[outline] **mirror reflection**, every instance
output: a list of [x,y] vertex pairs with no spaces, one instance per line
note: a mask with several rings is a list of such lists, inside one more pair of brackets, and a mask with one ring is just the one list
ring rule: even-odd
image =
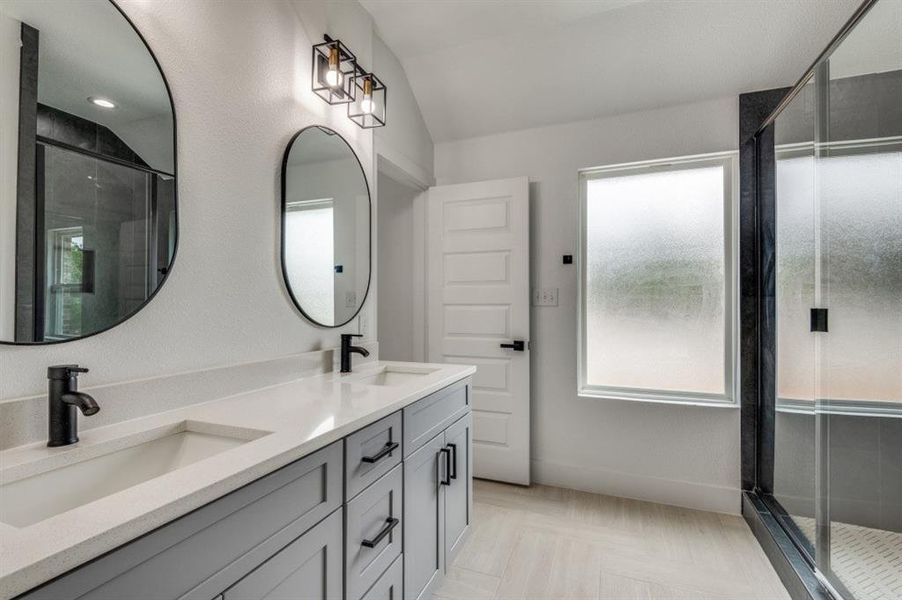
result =
[[171,265],[176,245],[176,208],[174,118],[171,101],[162,75],[148,48],[126,18],[109,0],[4,0],[0,5],[0,74],[2,79],[0,176],[0,343],[46,343],[70,340],[106,330],[137,312],[161,285]]
[[282,260],[284,277],[293,300],[304,315],[316,324],[331,327],[343,325],[355,316],[365,300],[370,278],[370,197],[365,175],[358,159],[349,145],[339,134],[325,127],[315,126],[302,130],[290,143],[283,162]]

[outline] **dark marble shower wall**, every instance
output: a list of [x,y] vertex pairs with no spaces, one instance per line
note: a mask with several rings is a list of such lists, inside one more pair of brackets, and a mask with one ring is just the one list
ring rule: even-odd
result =
[[[902,70],[885,72],[831,80],[829,87],[830,106],[828,120],[829,141],[864,140],[902,136]],[[781,114],[780,125],[775,131],[777,145],[807,142],[813,142],[817,106],[814,85],[809,83],[799,93],[796,98]]]
[[46,105],[37,104],[37,136],[68,146],[102,156],[120,160],[138,166],[147,168],[148,164],[124,142],[108,128],[97,123]]
[[[762,381],[773,381],[775,345],[773,330],[774,283],[773,278],[774,221],[773,186],[774,181],[772,127],[766,133],[772,144],[760,144],[755,134],[790,89],[782,88],[739,95],[740,121],[739,125],[740,199],[739,229],[740,341],[741,465],[742,490],[752,491],[769,484],[772,458],[759,461],[759,452],[773,454],[773,444],[758,436],[773,431],[773,411],[762,410],[762,406],[774,407],[774,389],[763,386]],[[759,161],[771,165],[760,174],[757,167]]]

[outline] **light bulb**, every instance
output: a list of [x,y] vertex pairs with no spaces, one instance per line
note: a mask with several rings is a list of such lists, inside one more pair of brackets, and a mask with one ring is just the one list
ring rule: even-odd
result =
[[372,98],[372,80],[368,75],[363,81],[363,98],[361,102],[361,109],[364,114],[373,114],[375,108],[375,104]]
[[341,87],[342,79],[339,69],[339,51],[337,47],[334,46],[329,48],[328,69],[325,79],[328,85],[333,88]]
[[326,74],[326,81],[329,86],[334,88],[336,87],[340,87],[341,81],[341,73],[336,69],[329,68]]

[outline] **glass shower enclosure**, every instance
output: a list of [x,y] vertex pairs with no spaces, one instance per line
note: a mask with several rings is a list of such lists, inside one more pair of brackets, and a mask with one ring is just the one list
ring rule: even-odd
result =
[[834,595],[851,600],[889,600],[902,598],[902,0],[880,0],[865,4],[856,21],[781,104],[758,143],[772,144],[770,166],[773,197],[774,367],[761,383],[774,390],[773,413],[762,420],[767,431],[757,460],[773,473],[758,492],[826,588]]

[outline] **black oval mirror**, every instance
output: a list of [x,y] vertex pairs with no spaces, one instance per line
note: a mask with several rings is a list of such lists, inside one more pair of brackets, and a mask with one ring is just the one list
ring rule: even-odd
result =
[[63,342],[95,334],[115,326],[139,311],[161,287],[173,263],[177,238],[175,127],[174,109],[164,76],[146,43],[123,13],[109,1],[75,2],[68,0],[4,0],[0,8],[0,54],[13,50],[22,60],[2,73],[17,90],[18,103],[2,103],[3,148],[17,148],[17,152],[0,155],[0,171],[18,174],[0,183],[0,343],[31,344]]
[[282,168],[282,271],[290,296],[303,315],[315,324],[326,327],[337,327],[347,323],[356,316],[363,304],[369,288],[371,262],[370,247],[370,193],[362,165],[349,144],[336,132],[321,125],[302,129],[290,142],[284,156]]

